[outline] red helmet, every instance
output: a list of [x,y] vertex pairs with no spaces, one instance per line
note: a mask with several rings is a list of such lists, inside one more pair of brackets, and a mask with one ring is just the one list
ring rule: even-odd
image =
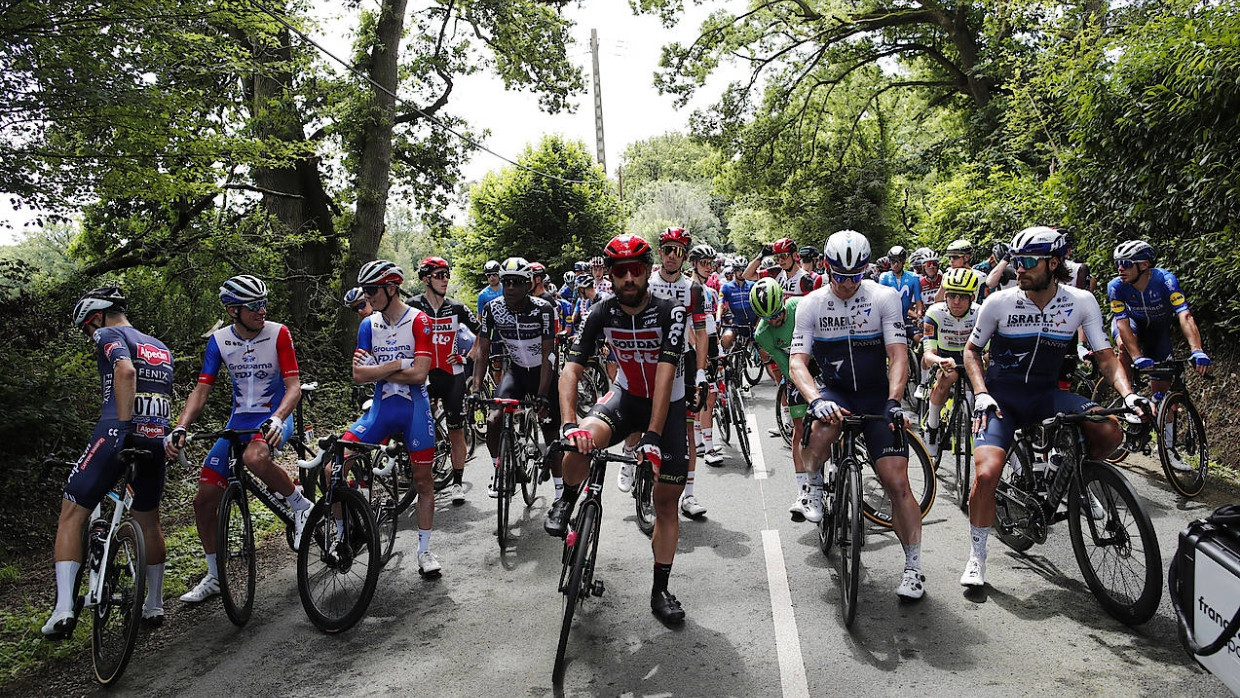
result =
[[424,278],[428,276],[438,269],[449,269],[449,264],[445,259],[435,256],[428,256],[421,260],[418,269],[418,278]]
[[795,253],[797,250],[797,245],[792,239],[784,237],[776,241],[772,245],[772,250],[774,254],[791,253]]
[[653,264],[653,251],[648,242],[640,236],[629,234],[621,234],[611,239],[605,247],[605,265],[609,268],[614,264],[632,261],[639,261],[649,264]]
[[687,249],[690,245],[691,239],[690,235],[682,227],[669,227],[660,235],[659,242],[661,246],[665,244],[679,244]]
[[534,277],[542,276],[546,275],[546,266],[539,262],[530,262],[529,266],[531,270]]

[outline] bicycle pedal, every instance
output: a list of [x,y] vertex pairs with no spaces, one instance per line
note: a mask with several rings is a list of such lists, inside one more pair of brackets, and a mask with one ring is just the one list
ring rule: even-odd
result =
[[601,597],[605,592],[605,588],[604,583],[600,580],[595,580],[592,586],[591,591],[592,595],[597,597]]

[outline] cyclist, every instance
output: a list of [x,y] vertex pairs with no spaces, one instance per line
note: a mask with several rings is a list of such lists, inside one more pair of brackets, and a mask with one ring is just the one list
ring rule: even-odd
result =
[[564,272],[563,283],[558,293],[561,299],[571,302],[574,298],[575,281],[577,276],[572,270]]
[[[934,304],[926,311],[924,323],[922,367],[930,374],[938,376],[928,398],[929,408],[924,427],[930,456],[932,460],[937,458],[941,442],[938,431],[941,413],[951,388],[958,379],[957,365],[963,363],[963,351],[974,327],[979,306],[975,301],[980,285],[973,270],[961,267],[951,269],[945,273],[942,286],[945,291],[945,300]],[[971,404],[973,395],[966,393],[966,398]]]
[[720,390],[719,382],[721,373],[719,362],[720,355],[717,318],[720,304],[718,291],[704,284],[704,307],[706,324],[709,390],[705,405],[700,409],[694,432],[698,452],[709,466],[717,467],[722,465],[723,459],[721,451],[713,441],[713,412]]
[[[987,538],[996,512],[995,492],[1016,428],[1032,426],[1055,414],[1086,411],[1098,407],[1087,398],[1058,388],[1058,376],[1065,352],[1081,327],[1104,376],[1110,380],[1128,407],[1145,413],[1149,402],[1134,393],[1103,332],[1100,308],[1092,294],[1068,285],[1068,269],[1062,264],[1066,246],[1063,234],[1047,226],[1033,226],[1017,233],[1010,246],[1011,261],[1018,274],[1018,288],[995,292],[979,309],[975,326],[964,351],[964,364],[975,394],[974,415],[975,434],[974,461],[976,475],[969,500],[969,518],[972,549],[960,582],[965,586],[984,586]],[[1082,423],[1089,458],[1103,459],[1110,454],[1123,438],[1117,421],[1111,417],[1105,421]],[[990,367],[984,371],[981,356],[989,342]]]
[[91,339],[102,386],[102,409],[88,446],[70,472],[63,493],[54,548],[54,566],[57,594],[53,612],[40,631],[47,639],[62,639],[71,635],[75,627],[75,584],[84,556],[82,532],[94,508],[117,481],[124,467],[119,453],[126,448],[144,448],[150,453],[138,463],[132,484],[134,499],[131,514],[142,530],[146,546],[146,595],[142,615],[143,624],[158,625],[163,621],[162,590],[166,552],[158,511],[165,476],[161,443],[168,429],[173,377],[172,354],[161,341],[134,328],[126,318],[127,300],[119,287],[111,286],[90,290],[75,305],[71,314],[72,323]]
[[[273,462],[273,452],[292,436],[292,413],[301,396],[299,369],[291,334],[285,325],[266,321],[268,288],[264,282],[250,274],[231,277],[219,289],[219,297],[233,323],[211,333],[197,384],[187,400],[175,427],[166,439],[165,452],[174,459],[184,445],[187,428],[198,418],[213,388],[221,367],[226,368],[233,384],[233,408],[225,428],[238,430],[259,429],[260,433],[250,436],[241,460],[275,494],[284,498],[294,513],[296,547],[312,504],[293,483],[287,472]],[[195,587],[179,598],[184,602],[196,604],[220,593],[216,554],[218,509],[228,483],[231,442],[220,438],[212,447],[201,470],[194,507],[197,529],[206,557],[208,572]]]
[[924,308],[928,307],[934,303],[942,282],[942,275],[940,269],[939,257],[937,253],[927,248],[920,248],[925,251],[920,256],[923,269],[920,273],[921,295]]
[[571,324],[576,330],[574,337],[578,334],[591,309],[597,301],[601,301],[603,297],[597,290],[593,276],[588,274],[582,276],[577,284],[578,296],[571,315]]
[[488,260],[484,265],[482,273],[488,285],[479,292],[477,299],[477,315],[481,316],[484,307],[488,303],[501,295],[502,291],[500,287],[499,272],[500,265],[498,261],[494,260]]
[[[692,401],[687,401],[686,421],[696,423],[697,415],[704,406],[709,392],[709,384],[706,372],[708,353],[705,314],[705,287],[684,272],[684,261],[691,242],[691,236],[682,227],[670,227],[661,232],[659,250],[661,265],[649,276],[648,285],[653,296],[671,300],[685,311],[685,335],[690,338],[685,344],[683,379],[688,379],[690,369],[696,367],[693,383],[689,383],[685,393],[691,393]],[[697,501],[694,492],[696,461],[696,445],[691,440],[687,443],[688,471],[679,508],[687,517],[698,518],[706,514],[706,508]],[[631,488],[633,468],[627,464],[621,466],[618,482],[620,490],[626,492]],[[693,428],[687,428],[688,439],[693,439]]]
[[[797,244],[790,238],[781,238],[773,243],[765,245],[761,248],[759,256],[751,261],[742,274],[744,279],[752,281],[769,276],[776,279],[787,296],[796,296],[805,295],[821,286],[822,279],[808,274],[797,264],[796,257]],[[763,257],[773,255],[776,267],[764,270],[760,269]]]
[[812,245],[801,246],[798,252],[799,260],[799,264],[802,270],[814,280],[816,288],[821,286],[820,274],[815,269],[818,256],[817,248]]
[[[916,600],[924,595],[925,576],[921,573],[921,513],[909,486],[907,446],[896,450],[894,430],[908,373],[908,353],[899,297],[893,289],[862,278],[870,259],[870,242],[857,231],[843,230],[830,235],[823,249],[830,272],[829,287],[806,298],[798,307],[790,354],[790,376],[802,395],[813,396],[808,410],[816,421],[812,427],[810,443],[803,455],[809,475],[810,495],[803,506],[805,519],[816,523],[823,518],[821,470],[831,444],[840,437],[840,416],[855,413],[888,415],[887,424],[868,422],[863,430],[873,466],[891,503],[893,526],[904,550],[904,573],[895,593],[903,599]],[[819,387],[810,369],[811,362],[818,364],[825,387]]]
[[720,337],[720,344],[725,352],[730,351],[738,336],[751,337],[757,319],[752,309],[750,296],[754,283],[734,274],[732,278],[720,286],[720,309],[731,316],[731,324],[725,327]]
[[[789,378],[789,352],[796,323],[796,311],[799,303],[804,302],[802,297],[789,297],[785,299],[782,288],[771,279],[762,279],[753,286],[750,292],[750,300],[755,313],[761,319],[754,333],[754,340],[770,358],[772,375],[779,381],[788,380],[787,404],[793,427],[792,438],[792,457],[798,490],[797,495],[789,510],[793,521],[804,521],[806,508],[810,493],[808,476],[804,464],[801,444],[806,404],[801,394]],[[811,369],[816,375],[815,364],[811,364]]]
[[407,304],[428,316],[431,327],[433,355],[426,383],[427,394],[430,399],[440,400],[443,406],[450,447],[450,455],[453,472],[450,494],[453,505],[463,505],[466,501],[463,485],[463,474],[466,458],[465,424],[466,410],[464,405],[466,352],[458,346],[458,331],[462,326],[477,334],[479,328],[478,318],[463,303],[446,297],[446,293],[451,274],[450,264],[439,256],[427,256],[420,261],[417,272],[419,281],[426,287],[424,292],[409,299]]
[[[530,295],[533,272],[525,258],[510,257],[502,263],[500,272],[504,295],[484,307],[478,339],[481,353],[494,344],[504,345],[512,364],[495,390],[495,398],[520,399],[531,395],[539,404],[545,439],[549,443],[557,438],[555,427],[559,416],[552,395],[556,382],[556,367],[551,359],[555,330],[554,308],[544,300]],[[502,436],[502,417],[499,407],[491,408],[488,418],[487,444],[494,468],[498,469],[500,441]],[[551,464],[557,497],[563,492],[563,481],[560,474],[558,457],[553,457]],[[488,494],[493,498],[498,497],[493,472]],[[481,385],[483,367],[475,367],[475,385]],[[524,477],[524,470],[517,469],[517,477]],[[475,400],[481,400],[481,393],[475,393]]]
[[700,244],[693,247],[689,252],[689,260],[693,278],[705,287],[717,291],[721,287],[722,279],[716,269],[717,254],[712,246],[705,244]]
[[[1112,331],[1118,340],[1120,356],[1125,366],[1132,365],[1142,369],[1153,366],[1155,362],[1171,358],[1172,352],[1170,329],[1172,316],[1177,319],[1181,330],[1189,345],[1196,372],[1201,376],[1211,370],[1211,360],[1204,350],[1201,336],[1177,277],[1170,271],[1155,266],[1155,250],[1141,239],[1120,243],[1113,252],[1119,275],[1108,283],[1107,292],[1112,312]],[[1156,396],[1170,388],[1170,380],[1165,376],[1151,377],[1150,385]]]
[[373,311],[368,301],[362,291],[361,287],[355,287],[348,290],[344,295],[343,302],[345,306],[358,314],[360,318],[364,318],[370,315]]
[[607,278],[604,260],[601,256],[594,256],[590,262],[590,272],[594,281],[594,285],[597,291],[602,294],[611,294],[611,281]]
[[[969,241],[962,239],[957,239],[950,243],[944,252],[949,261],[949,269],[966,268],[978,278],[979,286],[985,282],[986,275],[979,271],[975,270],[970,266],[974,246]],[[945,291],[941,284],[935,294],[934,302],[942,302],[945,297]]]
[[923,317],[924,311],[920,288],[920,281],[916,274],[904,270],[904,264],[907,254],[906,248],[898,245],[890,248],[885,258],[889,261],[890,269],[882,273],[878,280],[880,284],[893,288],[899,293],[906,325],[906,328],[915,326],[917,320]]
[[1010,259],[1010,245],[1004,241],[998,241],[993,244],[989,263],[989,269],[986,273],[985,291],[980,297],[984,299],[997,290],[1004,290],[1017,287],[1017,276],[1015,270],[1011,268]]
[[564,455],[565,495],[551,506],[544,527],[550,535],[563,537],[582,482],[589,472],[585,453],[618,443],[632,433],[641,433],[638,449],[651,464],[656,478],[653,494],[656,517],[652,540],[654,564],[650,609],[663,622],[672,626],[683,622],[685,613],[678,599],[667,590],[680,529],[676,506],[687,479],[689,443],[685,427],[685,384],[682,376],[687,313],[683,304],[653,295],[650,284],[653,257],[650,245],[639,236],[622,234],[607,243],[605,253],[615,295],[604,300],[593,310],[570,354],[559,383],[560,413],[570,420],[576,413],[578,382],[590,357],[596,353],[598,343],[606,338],[614,348],[620,364],[615,386],[590,412],[580,425],[567,420],[562,427],[563,438],[580,452]]

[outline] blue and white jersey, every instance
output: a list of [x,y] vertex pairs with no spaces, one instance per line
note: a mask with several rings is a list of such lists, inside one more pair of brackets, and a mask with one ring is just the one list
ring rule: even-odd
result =
[[758,320],[752,309],[749,294],[755,283],[743,280],[734,280],[725,283],[721,286],[720,293],[722,301],[731,313],[733,324],[739,327],[753,327]]
[[115,365],[122,360],[129,360],[134,367],[136,376],[136,393],[131,417],[136,435],[148,438],[162,438],[170,425],[170,405],[173,381],[173,363],[171,351],[161,341],[130,326],[102,326],[93,335],[97,349],[96,358],[101,381],[102,404],[101,421],[118,420],[114,380]]
[[1155,326],[1168,326],[1173,316],[1189,311],[1187,300],[1179,286],[1177,276],[1164,269],[1155,267],[1150,269],[1150,276],[1144,291],[1138,291],[1135,286],[1125,283],[1117,276],[1108,283],[1107,292],[1114,321],[1130,320],[1137,329]]
[[920,276],[905,270],[898,276],[892,271],[883,272],[879,279],[879,284],[895,289],[900,295],[901,302],[904,315],[907,316],[914,302],[921,299],[921,291]]
[[798,306],[789,354],[810,354],[818,365],[827,387],[860,393],[887,392],[888,386],[886,346],[906,344],[905,323],[899,296],[895,290],[865,279],[851,298],[844,300],[836,297],[829,284],[807,295]]
[[986,376],[987,384],[1024,385],[1036,388],[1055,387],[1064,358],[1077,334],[1077,330],[1083,328],[1089,349],[1096,351],[1110,347],[1103,328],[1100,309],[1095,298],[1087,291],[1059,283],[1057,293],[1041,310],[1018,288],[995,292],[982,304],[969,343],[984,348],[988,342],[991,360]]

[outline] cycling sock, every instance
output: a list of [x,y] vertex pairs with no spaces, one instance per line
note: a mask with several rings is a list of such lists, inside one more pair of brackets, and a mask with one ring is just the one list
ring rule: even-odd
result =
[[431,534],[431,530],[418,528],[418,545],[417,554],[421,554],[429,550],[429,545]]
[[162,609],[162,588],[164,576],[165,563],[149,564],[146,567],[146,573],[147,591],[143,610]]
[[684,497],[693,496],[695,475],[695,471],[688,471],[686,482],[682,496]]
[[936,404],[930,401],[928,412],[926,419],[926,426],[933,429],[938,427],[940,422],[940,415],[945,403],[941,404]]
[[701,430],[705,447],[707,451],[714,451],[713,432],[713,427],[711,428],[704,428]]
[[284,498],[288,506],[295,511],[302,511],[311,507],[312,503],[304,497],[301,487],[295,487],[294,492]]
[[57,598],[54,612],[72,611],[74,606],[74,583],[81,563],[77,561],[58,561],[54,563],[57,591]]
[[695,422],[694,427],[694,433],[695,445],[701,448],[704,444],[704,431],[701,427],[699,422]]
[[559,477],[552,477],[555,494],[555,501],[561,499],[564,493],[565,489],[563,478]]
[[986,549],[988,536],[990,531],[990,527],[977,527],[970,524],[970,529],[972,545],[972,557],[979,560],[986,560]]
[[337,540],[343,538],[344,532],[344,526],[343,519],[336,519],[335,522],[336,536]]
[[576,486],[570,486],[565,483],[560,498],[561,501],[565,501],[571,508],[575,503],[580,493],[581,487],[580,483]]
[[921,543],[909,545],[903,545],[903,549],[905,554],[905,569],[921,571]]
[[464,468],[460,469],[454,469],[452,476],[452,481],[454,485],[459,485],[463,484],[463,476]]
[[795,474],[798,489],[802,490],[806,488],[808,484],[808,474],[804,472],[800,472]]
[[667,590],[668,583],[672,567],[671,563],[664,564],[655,562],[654,565],[652,596]]
[[806,473],[808,485],[812,488],[822,489],[824,483],[822,471],[812,473]]
[[206,554],[206,560],[209,575],[217,579],[219,578],[217,558],[217,554]]

